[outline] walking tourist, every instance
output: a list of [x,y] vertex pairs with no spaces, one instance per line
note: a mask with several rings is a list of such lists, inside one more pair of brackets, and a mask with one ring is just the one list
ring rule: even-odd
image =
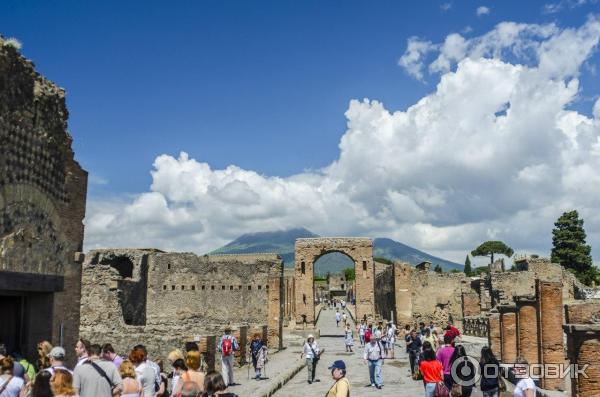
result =
[[430,321],[428,328],[429,328],[431,332],[432,334],[435,329],[435,326],[433,321]]
[[406,343],[406,350],[407,354],[409,350],[408,347],[408,341],[410,340],[411,328],[409,324],[406,324],[404,328],[404,340]]
[[82,364],[87,361],[88,361],[89,355],[89,351],[91,343],[87,340],[83,339],[79,339],[76,344],[75,347],[75,353],[78,361],[77,362],[76,367],[80,366]]
[[381,366],[383,365],[383,355],[384,353],[380,341],[373,337],[366,345],[364,350],[363,357],[364,362],[368,365],[370,382],[370,386],[374,386],[380,389],[383,385]]
[[80,397],[110,397],[122,390],[122,380],[117,370],[111,362],[105,361],[100,359],[101,349],[101,345],[93,344],[88,348],[89,358],[78,364],[73,373],[73,387],[77,390]]
[[437,360],[435,352],[429,343],[425,341],[422,358],[419,364],[419,369],[422,375],[425,388],[425,397],[434,397],[434,394],[436,386],[439,382],[443,382],[443,367],[441,362]]
[[237,395],[226,390],[227,387],[225,383],[224,379],[221,374],[215,371],[212,371],[208,373],[207,372],[204,382],[203,388],[205,391],[202,397],[238,397]]
[[435,353],[436,350],[437,352],[438,347],[438,343],[439,343],[436,336],[431,334],[431,331],[428,327],[426,330],[425,336],[423,339],[423,343],[427,341],[428,342],[430,343]]
[[44,341],[39,342],[37,346],[38,355],[37,366],[39,370],[44,369],[50,366],[49,360],[48,359],[48,355],[53,348],[52,344],[48,341]]
[[360,322],[360,323],[357,328],[358,328],[358,333],[361,347],[364,347],[365,343],[365,334],[367,327],[364,320],[362,318]]
[[122,363],[123,363],[124,359],[120,356],[116,354],[114,349],[112,345],[109,343],[107,343],[102,346],[102,357],[104,360],[113,362],[116,368],[119,368]]
[[20,392],[24,385],[24,380],[20,377],[14,376],[13,373],[14,361],[10,356],[5,356],[0,359],[0,396],[5,397],[18,397]]
[[53,375],[49,372],[44,370],[40,370],[34,378],[33,382],[29,382],[25,386],[21,392],[21,396],[42,397],[53,397],[53,393],[51,389],[51,379]]
[[[183,352],[179,349],[175,349],[168,354],[167,359],[173,368],[173,370],[168,376],[169,379],[171,379],[170,384],[167,390],[173,395],[173,389],[177,383],[179,376],[179,369],[185,367],[184,358]],[[176,361],[180,367],[176,368],[175,366]]]
[[[159,385],[161,381],[160,376],[160,371],[161,373],[159,366],[153,361],[148,358],[148,353],[146,348],[143,344],[139,344],[135,346],[134,345],[134,349],[139,349],[143,352],[145,359],[146,365],[153,369],[154,373],[154,377],[155,391],[157,390]],[[196,346],[196,350],[198,350],[197,345]],[[147,393],[145,397],[148,397]]]
[[348,380],[346,377],[346,366],[344,361],[340,360],[336,360],[328,369],[331,371],[332,377],[335,382],[329,390],[325,397],[350,397],[350,385]]
[[146,350],[138,345],[130,352],[129,359],[134,366],[137,377],[143,388],[144,397],[155,397],[155,393],[157,388],[158,383],[156,382],[155,371],[153,367],[148,363]]
[[336,327],[339,327],[339,323],[340,323],[342,317],[341,316],[341,312],[340,314],[339,309],[336,309],[335,317],[336,323]]
[[391,358],[395,358],[395,352],[396,334],[397,330],[395,325],[391,322],[389,322],[387,326],[386,334],[387,338],[387,357]]
[[308,383],[311,384],[315,381],[315,377],[316,369],[318,362],[322,353],[313,335],[311,333],[307,338],[307,339],[303,346],[303,350],[301,354],[301,360],[304,355],[306,359],[308,375]]
[[420,322],[419,325],[419,335],[421,339],[425,336],[427,327],[426,327],[424,322]]
[[345,327],[347,324],[347,316],[346,312],[343,312],[342,315],[342,320],[344,324]]
[[64,361],[66,354],[66,352],[63,347],[59,346],[54,346],[48,355],[50,366],[44,370],[48,372],[52,375],[56,369],[60,369],[68,371],[72,374],[72,371],[65,366]]
[[[34,379],[29,378],[23,366],[18,362],[11,357],[13,363],[12,376],[20,378],[24,380],[24,382],[28,382]],[[3,343],[0,343],[0,360],[5,359],[3,358],[9,357],[7,352],[6,347]]]
[[224,329],[224,334],[221,338],[219,342],[218,349],[221,354],[222,364],[222,374],[226,386],[230,386],[234,385],[233,365],[234,357],[234,352],[239,349],[239,345],[237,340],[231,333],[232,329],[228,326]]
[[535,384],[533,380],[529,375],[529,365],[526,359],[522,357],[518,357],[515,362],[515,367],[514,367],[516,379],[520,379],[517,383],[514,389],[513,393],[513,397],[535,397],[536,393],[536,388]]
[[187,370],[184,359],[176,359],[172,364],[173,369],[171,382],[170,389],[170,394],[176,397],[175,388],[178,384],[182,374],[186,372]]
[[345,335],[344,340],[345,338],[345,344],[346,352],[352,352],[352,346],[354,345],[353,332],[350,326],[350,324],[347,324],[345,330]]
[[[133,363],[128,360],[124,360],[121,364],[118,369],[122,380],[122,393],[120,397],[144,397],[144,390],[141,382],[137,379],[136,370]],[[106,360],[109,361],[113,362],[110,360]]]
[[196,350],[192,350],[187,353],[185,361],[186,366],[187,370],[181,373],[178,381],[178,385],[175,385],[174,390],[174,394],[176,395],[181,392],[184,383],[189,382],[193,382],[197,384],[201,391],[203,391],[204,380],[205,376],[202,372],[199,371],[200,365],[200,360],[201,356],[200,352]]
[[65,369],[56,368],[54,373],[51,378],[50,383],[50,387],[54,397],[72,397],[77,395],[77,391],[73,386],[73,376],[70,371],[64,370]]
[[26,384],[30,380],[34,379],[36,375],[36,370],[35,366],[23,357],[21,353],[17,351],[12,354],[13,359],[15,363],[21,365],[24,370],[24,374],[23,379],[24,377]]
[[369,324],[365,331],[365,343],[368,343],[372,338],[372,324]]
[[255,333],[252,341],[250,345],[250,350],[252,361],[253,366],[255,371],[255,379],[260,381],[261,377],[261,373],[267,359],[267,348],[259,333]]
[[453,347],[454,346],[457,338],[461,335],[460,331],[449,321],[448,322],[445,331],[444,336],[448,335],[451,339],[451,343]]
[[437,351],[436,358],[441,362],[443,366],[444,382],[449,391],[452,387],[453,382],[451,374],[451,359],[454,353],[454,348],[451,344],[452,338],[448,335],[444,335],[444,345]]
[[166,373],[164,371],[164,363],[162,359],[158,358],[155,362],[159,368],[160,378],[160,384],[157,391],[156,392],[156,397],[168,397],[168,377]]
[[422,346],[422,342],[420,338],[417,334],[417,330],[412,330],[410,335],[408,337],[406,344],[407,344],[407,348],[409,355],[409,359],[411,370],[411,374],[415,374],[416,370],[417,370],[418,360]]
[[488,346],[484,346],[481,350],[480,367],[481,380],[480,383],[480,390],[482,391],[483,397],[499,397],[500,390],[499,389],[499,377],[501,375],[499,362],[491,350]]
[[475,377],[477,373],[474,365],[467,356],[465,349],[462,345],[457,344],[451,359],[451,366],[453,374],[461,381],[453,383],[453,394],[459,395],[462,397],[470,397],[472,392]]

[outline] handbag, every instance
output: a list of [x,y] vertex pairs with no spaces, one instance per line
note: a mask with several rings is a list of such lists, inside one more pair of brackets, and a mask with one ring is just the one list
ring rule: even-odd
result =
[[450,394],[451,392],[451,397],[461,397],[463,393],[462,385],[458,384],[459,383],[454,383],[452,386]]
[[438,382],[436,385],[434,392],[434,397],[449,397],[449,393],[448,388],[445,386],[444,382]]

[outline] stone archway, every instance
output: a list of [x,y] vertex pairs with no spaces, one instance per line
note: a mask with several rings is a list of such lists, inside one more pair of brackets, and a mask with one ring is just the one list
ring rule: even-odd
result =
[[314,267],[315,263],[321,256],[334,252],[344,253],[354,261],[355,271],[355,289],[356,305],[355,318],[361,318],[365,315],[368,317],[373,316],[375,312],[374,307],[375,303],[374,294],[374,280],[373,241],[368,238],[352,238],[348,237],[332,238],[305,238],[297,239],[295,243],[295,287],[296,325],[301,326],[305,323],[310,326],[315,326]]

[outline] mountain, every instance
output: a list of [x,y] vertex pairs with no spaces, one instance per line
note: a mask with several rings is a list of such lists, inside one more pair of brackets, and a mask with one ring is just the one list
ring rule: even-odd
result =
[[[282,258],[286,267],[294,267],[294,243],[297,238],[311,238],[319,236],[304,228],[296,228],[287,230],[244,234],[226,245],[210,253],[212,254],[257,253],[278,253]],[[464,270],[462,265],[436,257],[399,242],[386,238],[375,238],[374,243],[374,257],[382,257],[393,260],[400,260],[415,265],[424,261],[430,261],[434,267],[438,263],[445,272],[453,269]],[[353,266],[353,261],[342,253],[332,253],[321,258],[317,263],[316,273],[320,274],[341,272],[345,268]]]

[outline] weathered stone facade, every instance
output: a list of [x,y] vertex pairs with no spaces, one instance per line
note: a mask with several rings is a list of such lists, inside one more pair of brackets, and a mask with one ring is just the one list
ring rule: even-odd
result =
[[271,347],[278,347],[283,317],[281,301],[283,271],[281,258],[274,254],[197,256],[191,253],[167,253],[155,250],[106,249],[88,252],[83,268],[83,290],[81,322],[81,335],[97,342],[110,342],[123,353],[139,342],[146,344],[151,354],[165,356],[171,349],[180,347],[187,341],[205,341],[208,336],[221,336],[224,326],[231,325],[241,336],[253,334],[267,326],[267,338]]
[[339,237],[341,238],[307,238],[297,239],[295,245],[295,293],[296,325],[301,326],[315,324],[314,264],[322,256],[332,252],[340,252],[351,258],[355,264],[355,271],[354,292],[356,300],[356,318],[373,317],[375,313],[374,282],[375,276],[375,270],[373,258],[373,243],[371,239],[361,238]]
[[[5,325],[0,336],[11,350],[20,350],[31,359],[37,357],[36,343],[44,339],[70,347],[74,345],[78,336],[80,288],[81,271],[78,252],[82,251],[87,183],[87,174],[75,160],[71,147],[72,139],[67,130],[68,112],[66,108],[64,91],[37,73],[31,63],[0,38],[0,307]],[[72,349],[68,347],[68,361],[73,362]]]

